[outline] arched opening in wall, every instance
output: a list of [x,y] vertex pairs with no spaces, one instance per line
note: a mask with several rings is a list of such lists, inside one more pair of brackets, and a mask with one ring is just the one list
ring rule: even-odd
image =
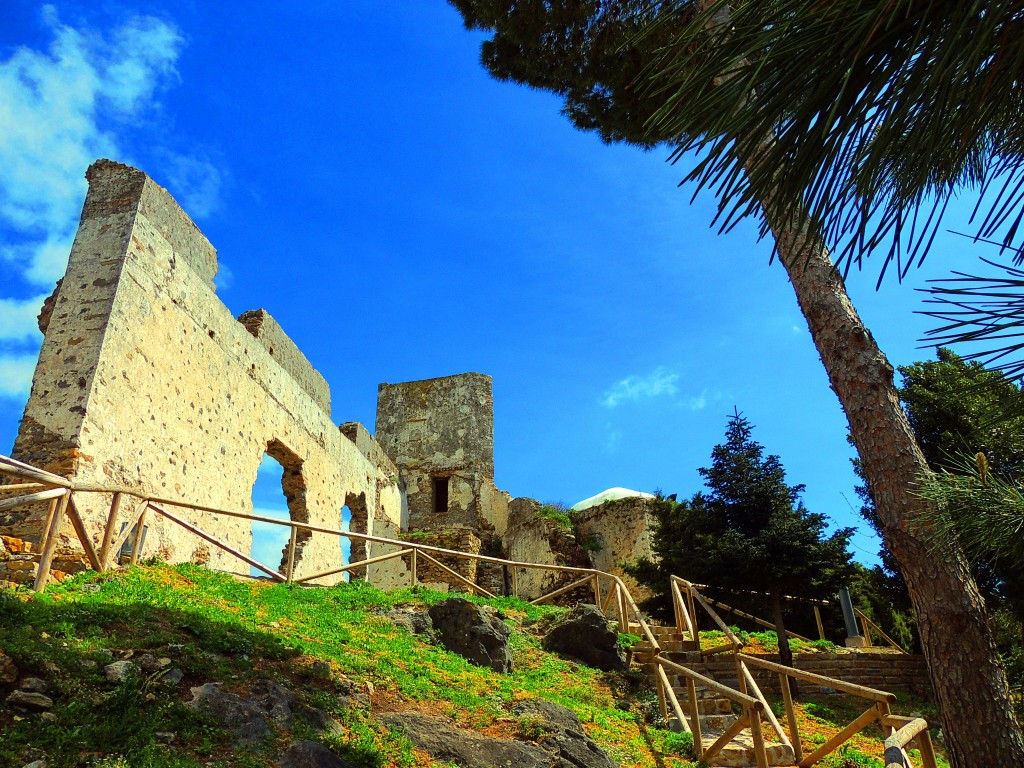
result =
[[[345,504],[342,509],[342,528],[355,533],[367,534],[368,530],[368,514],[365,493],[347,493],[345,499]],[[343,564],[355,563],[366,559],[367,555],[366,541],[342,537],[341,547]],[[350,581],[355,578],[366,579],[366,568],[353,568],[348,573]]]
[[[272,440],[268,444],[259,468],[252,495],[254,515],[298,522],[308,522],[308,514],[306,506],[306,485],[302,475],[302,459],[278,440]],[[251,556],[258,561],[283,573],[287,570],[290,527],[254,521]],[[296,570],[302,558],[302,551],[310,536],[309,531],[297,531],[294,562]],[[252,567],[251,574],[255,576],[266,576],[263,572]]]

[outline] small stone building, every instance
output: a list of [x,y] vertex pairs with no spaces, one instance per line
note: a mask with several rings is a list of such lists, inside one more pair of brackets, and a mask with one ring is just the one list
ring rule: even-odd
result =
[[485,542],[503,536],[508,523],[508,494],[497,490],[494,484],[494,442],[492,381],[490,376],[478,372],[395,384],[379,384],[376,427],[376,439],[397,467],[406,494],[408,531],[435,531],[456,527],[470,528]]

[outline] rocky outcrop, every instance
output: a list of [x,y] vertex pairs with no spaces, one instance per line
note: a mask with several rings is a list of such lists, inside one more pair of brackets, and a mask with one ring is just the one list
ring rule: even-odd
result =
[[261,742],[273,734],[274,729],[291,730],[297,715],[316,731],[334,730],[337,726],[326,713],[300,703],[294,693],[271,680],[257,680],[246,697],[237,694],[224,691],[221,683],[208,683],[191,689],[192,698],[186,705],[205,714],[229,728],[234,732],[236,742],[241,745],[253,745]]
[[429,608],[429,615],[439,640],[444,647],[479,665],[489,667],[498,672],[509,672],[512,667],[512,656],[508,641],[509,629],[493,609],[479,606],[463,598],[453,597]]
[[517,768],[616,768],[616,764],[585,734],[577,716],[568,709],[541,699],[529,699],[516,703],[511,713],[538,732],[537,743],[489,738],[474,732],[457,728],[442,718],[415,713],[386,714],[380,718],[388,727],[401,729],[414,744],[429,753],[435,760],[452,762],[464,768],[492,768],[496,766],[513,766]]
[[278,758],[278,768],[351,768],[350,764],[339,758],[325,746],[316,742],[299,740],[292,743]]
[[572,657],[583,663],[606,671],[627,669],[628,665],[625,653],[618,643],[618,635],[614,627],[604,616],[595,605],[584,605],[577,606],[549,631],[541,643],[545,650]]
[[543,729],[544,733],[539,742],[542,747],[556,755],[558,759],[556,765],[580,768],[615,768],[616,765],[584,731],[576,714],[566,708],[543,699],[535,698],[521,701],[512,707],[512,713],[522,719],[529,718]]

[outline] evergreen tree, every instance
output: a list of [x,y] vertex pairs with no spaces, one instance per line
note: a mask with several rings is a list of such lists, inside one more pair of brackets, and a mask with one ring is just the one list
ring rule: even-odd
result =
[[652,545],[661,562],[641,564],[634,573],[654,590],[665,594],[670,574],[716,587],[760,591],[768,594],[783,664],[792,665],[792,656],[786,632],[783,608],[783,596],[830,597],[853,573],[847,546],[853,529],[842,529],[828,536],[825,516],[808,511],[799,500],[805,486],[788,484],[779,456],[764,454],[764,448],[751,438],[752,424],[737,412],[729,419],[725,442],[713,448],[710,467],[699,469],[708,489],[677,505],[663,499],[654,507],[658,522]]

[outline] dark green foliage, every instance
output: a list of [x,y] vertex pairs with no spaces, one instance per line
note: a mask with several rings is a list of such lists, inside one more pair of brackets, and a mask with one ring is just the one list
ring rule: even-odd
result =
[[657,522],[653,543],[660,563],[641,562],[633,572],[636,577],[661,595],[665,595],[670,574],[715,587],[769,592],[780,637],[784,636],[784,626],[780,626],[782,594],[804,597],[831,597],[852,573],[847,544],[853,529],[843,529],[827,536],[825,516],[808,511],[799,500],[804,486],[787,484],[779,456],[765,455],[763,447],[751,438],[752,425],[738,413],[729,420],[725,443],[713,448],[711,467],[699,469],[709,491],[677,504],[661,497],[652,505]]
[[867,255],[879,242],[888,242],[895,256],[910,243],[911,257],[899,266],[909,270],[916,247],[926,250],[946,202],[963,188],[991,192],[981,205],[980,234],[1019,243],[1024,205],[1020,81],[1024,73],[1024,23],[1017,0],[964,0],[960,2],[821,2],[814,0],[751,2],[679,0],[671,4],[664,23],[678,31],[649,75],[651,87],[672,96],[655,120],[659,128],[681,135],[680,152],[700,146],[706,158],[690,176],[711,187],[741,213],[756,212],[769,197],[782,217],[807,216],[832,244],[848,238],[852,255]]
[[[997,641],[1012,684],[1019,687],[1024,683],[1024,672],[1021,631],[1024,608],[1024,502],[1016,486],[1024,472],[1024,394],[1012,381],[976,362],[966,361],[944,347],[937,350],[937,360],[919,362],[898,368],[904,379],[899,394],[929,466],[938,473],[919,490],[933,502],[934,518],[928,520],[929,528],[939,536],[934,545],[947,546],[953,538],[973,557],[972,570],[999,631]],[[890,557],[884,547],[880,553],[888,574],[877,573],[861,581],[861,586],[873,581],[875,592],[887,595],[895,609],[888,620],[879,601],[872,600],[871,610],[860,608],[887,627],[898,629],[901,617],[909,620],[909,599],[901,578],[892,569]],[[864,503],[862,514],[878,530],[878,525],[868,487],[857,488]],[[982,481],[975,454],[983,453],[986,479]]]
[[640,35],[670,2],[617,2],[613,0],[581,0],[577,2],[550,2],[546,0],[449,0],[462,14],[466,28],[491,33],[481,46],[481,60],[485,68],[498,80],[509,80],[554,93],[564,98],[563,113],[581,130],[597,131],[605,142],[624,142],[646,148],[668,141],[672,135],[651,129],[647,123],[666,99],[645,89],[642,77],[657,57],[659,48],[679,32],[673,24],[665,24],[653,33]]

